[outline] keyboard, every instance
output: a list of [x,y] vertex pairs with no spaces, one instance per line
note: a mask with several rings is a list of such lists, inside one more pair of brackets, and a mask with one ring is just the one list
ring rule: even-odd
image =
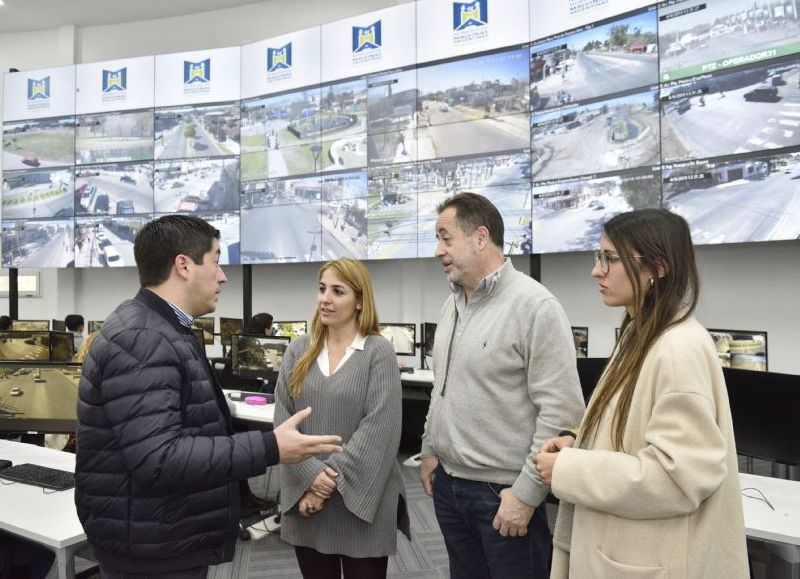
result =
[[0,470],[0,478],[19,483],[26,484],[59,491],[69,489],[75,487],[75,476],[73,472],[65,471],[33,464],[23,463]]

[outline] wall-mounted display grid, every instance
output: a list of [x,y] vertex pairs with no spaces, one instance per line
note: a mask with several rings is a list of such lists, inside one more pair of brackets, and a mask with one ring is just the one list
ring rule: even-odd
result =
[[546,2],[542,0],[421,0],[235,48],[209,50],[16,73],[6,76],[3,118],[2,267],[108,267],[133,265],[133,237],[147,221],[167,213],[194,213],[220,229],[223,264],[320,261],[342,256],[370,259],[431,257],[435,249],[436,205],[462,190],[481,193],[497,204],[506,225],[505,254],[585,251],[596,247],[603,222],[623,210],[663,206],[687,218],[698,245],[800,238],[800,14],[793,0],[689,0],[649,3],[637,0]]

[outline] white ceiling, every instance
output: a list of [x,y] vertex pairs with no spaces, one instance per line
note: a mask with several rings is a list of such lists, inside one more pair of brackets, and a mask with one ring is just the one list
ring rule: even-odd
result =
[[49,29],[64,25],[75,25],[80,27],[146,20],[197,13],[255,3],[264,0],[4,0],[4,5],[0,7],[0,33],[20,32],[41,29]]

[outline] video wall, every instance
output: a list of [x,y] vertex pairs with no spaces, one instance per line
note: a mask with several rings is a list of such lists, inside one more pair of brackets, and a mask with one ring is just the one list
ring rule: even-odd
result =
[[489,197],[503,213],[506,254],[582,251],[596,248],[604,221],[625,210],[663,206],[687,218],[698,245],[800,238],[800,16],[793,0],[674,0],[658,3],[630,0],[546,2],[542,0],[420,0],[238,47],[138,58],[9,74],[5,78],[3,125],[2,267],[112,267],[133,265],[133,238],[146,222],[166,213],[194,213],[221,230],[222,264],[320,261],[343,256],[367,259],[432,257],[434,252],[436,205],[460,191],[473,191]]

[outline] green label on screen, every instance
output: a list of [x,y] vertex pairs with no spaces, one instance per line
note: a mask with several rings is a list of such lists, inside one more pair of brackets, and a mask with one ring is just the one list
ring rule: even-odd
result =
[[722,70],[743,65],[772,59],[783,56],[794,54],[800,52],[800,42],[794,42],[778,47],[769,48],[737,56],[730,57],[694,66],[667,71],[661,74],[661,81],[665,82],[697,75],[711,73]]

